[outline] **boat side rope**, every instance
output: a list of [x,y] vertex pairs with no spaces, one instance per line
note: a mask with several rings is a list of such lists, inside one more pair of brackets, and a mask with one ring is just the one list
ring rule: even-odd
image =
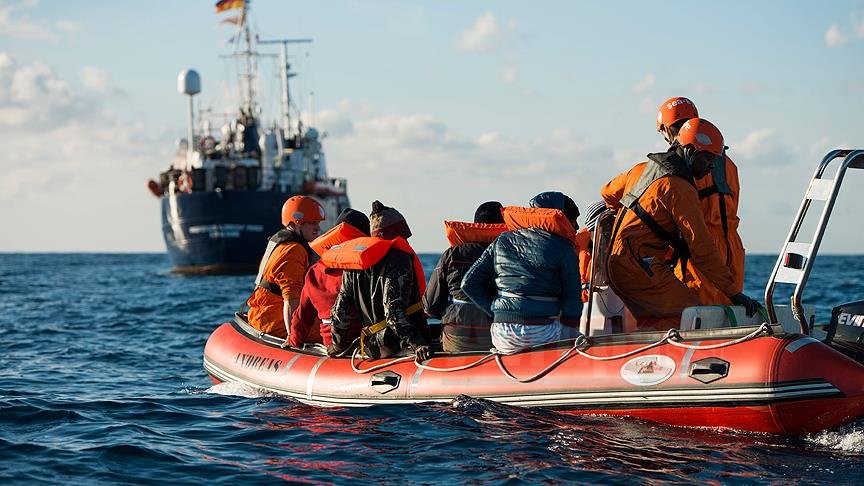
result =
[[[470,369],[494,358],[502,374],[515,381],[523,383],[529,383],[543,377],[569,358],[573,352],[587,359],[598,361],[612,361],[626,358],[643,352],[667,343],[677,347],[695,350],[709,350],[732,346],[754,339],[764,333],[771,334],[771,326],[766,322],[752,332],[739,338],[721,343],[710,345],[692,345],[681,342],[682,338],[677,329],[669,329],[662,339],[642,347],[621,354],[609,356],[597,356],[589,354],[579,348],[591,346],[588,340],[584,335],[575,339],[573,346],[564,351],[561,356],[548,366],[530,377],[524,378],[515,377],[505,366],[502,357],[507,355],[499,352],[493,348],[490,353],[468,364],[449,368],[441,368],[425,365],[417,360],[415,356],[408,356],[399,358],[365,369],[358,368],[355,359],[357,355],[357,349],[352,353],[351,360],[352,369],[359,374],[365,374],[383,369],[395,364],[412,360],[416,367],[425,370],[439,372],[456,372]],[[527,348],[522,352],[548,345],[545,343]]]

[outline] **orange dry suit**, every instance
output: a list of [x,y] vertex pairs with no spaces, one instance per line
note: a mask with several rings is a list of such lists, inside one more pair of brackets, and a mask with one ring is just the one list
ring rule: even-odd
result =
[[265,333],[282,338],[288,338],[283,315],[284,302],[287,301],[292,304],[292,309],[296,307],[300,297],[306,271],[310,265],[310,260],[317,260],[317,256],[311,250],[307,242],[300,236],[286,229],[282,229],[270,238],[266,249],[259,266],[259,272],[255,281],[256,286],[248,301],[248,321],[251,326]]
[[[711,173],[703,178],[695,181],[706,225],[713,237],[721,258],[732,274],[737,293],[743,291],[745,250],[738,232],[739,219],[737,215],[740,190],[737,167],[725,154],[717,159]],[[729,298],[706,279],[702,277],[699,271],[689,262],[685,271],[680,264],[676,266],[675,275],[697,293],[701,302],[706,305],[716,304],[731,305]]]
[[700,304],[697,294],[675,277],[666,260],[668,246],[673,247],[677,258],[690,260],[702,275],[728,296],[738,293],[731,274],[718,253],[701,211],[698,195],[690,170],[683,161],[673,150],[665,153],[649,154],[649,163],[637,165],[630,171],[615,178],[603,190],[604,201],[614,200],[615,187],[609,188],[617,181],[627,181],[626,192],[620,200],[621,208],[616,218],[611,249],[607,265],[610,282],[613,288],[636,318],[638,327],[663,329],[678,326],[682,309]]

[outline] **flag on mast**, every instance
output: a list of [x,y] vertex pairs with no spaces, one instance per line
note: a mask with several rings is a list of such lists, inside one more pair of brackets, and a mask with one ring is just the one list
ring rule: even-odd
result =
[[229,17],[222,19],[220,23],[224,24],[228,23],[236,25],[241,25],[243,22],[243,16],[242,14],[231,17]]
[[244,8],[246,4],[246,0],[220,0],[215,4],[216,10],[216,14],[227,10]]

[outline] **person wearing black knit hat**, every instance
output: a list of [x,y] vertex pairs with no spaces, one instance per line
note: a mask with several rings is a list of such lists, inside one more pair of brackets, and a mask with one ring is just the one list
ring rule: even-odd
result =
[[379,201],[374,201],[369,218],[371,236],[378,240],[372,243],[391,245],[381,259],[362,269],[343,271],[341,286],[332,309],[331,344],[328,348],[328,355],[337,356],[348,350],[353,340],[349,331],[351,322],[359,310],[364,328],[361,345],[365,353],[373,359],[391,357],[406,348],[412,349],[418,361],[426,361],[432,356],[428,326],[420,301],[425,285],[425,278],[418,258],[406,241],[411,235],[410,228],[401,213],[394,208],[386,206]]
[[492,347],[490,330],[491,318],[471,302],[461,289],[461,282],[470,267],[480,256],[494,238],[506,229],[501,211],[502,205],[497,201],[489,201],[480,205],[474,213],[474,223],[458,223],[445,221],[445,227],[449,233],[458,232],[452,246],[445,250],[430,278],[423,299],[424,307],[427,314],[442,321],[441,343],[445,352],[485,351]]

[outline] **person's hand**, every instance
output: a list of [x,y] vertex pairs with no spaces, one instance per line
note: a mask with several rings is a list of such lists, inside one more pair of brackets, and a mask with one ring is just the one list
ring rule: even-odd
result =
[[759,302],[742,293],[739,293],[729,298],[734,305],[742,306],[745,307],[747,317],[751,317],[757,313],[760,305]]
[[433,350],[428,346],[419,346],[414,349],[416,361],[422,362],[430,359],[433,355]]
[[330,344],[327,348],[327,352],[328,356],[333,357],[338,357],[344,350],[335,344]]

